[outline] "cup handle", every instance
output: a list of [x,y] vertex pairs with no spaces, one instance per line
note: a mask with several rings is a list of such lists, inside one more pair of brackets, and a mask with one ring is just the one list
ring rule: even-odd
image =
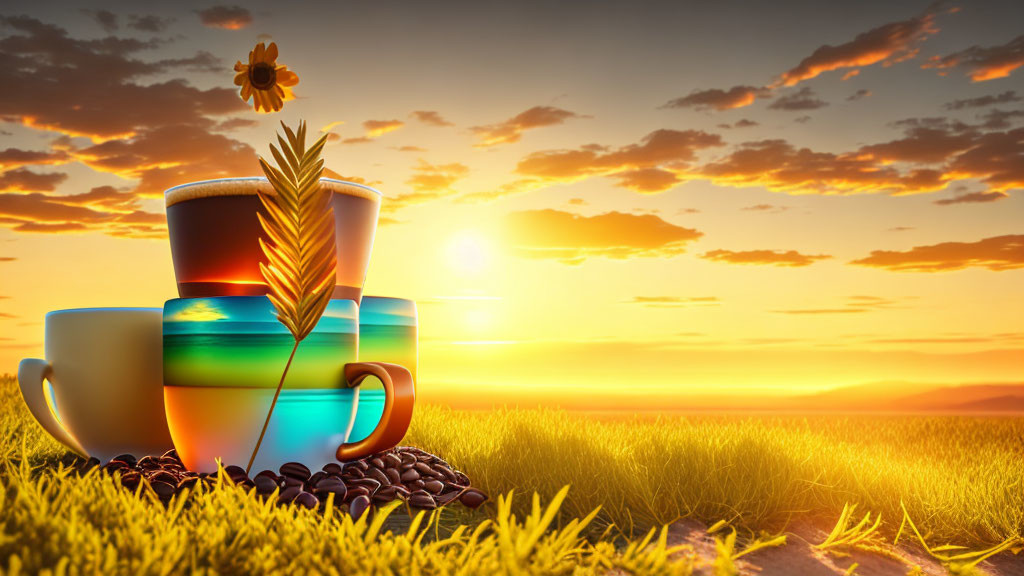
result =
[[30,411],[40,425],[54,438],[75,452],[88,458],[88,453],[60,422],[46,401],[43,384],[45,380],[50,380],[52,386],[57,384],[51,377],[53,370],[52,366],[43,359],[22,359],[19,365],[18,374],[18,380],[23,398]]
[[382,417],[376,428],[364,439],[354,443],[340,445],[336,452],[336,458],[340,461],[348,461],[358,459],[393,447],[399,443],[405,435],[411,421],[415,396],[414,382],[411,373],[404,367],[394,364],[379,362],[358,362],[346,364],[344,368],[344,375],[347,385],[351,388],[358,386],[367,376],[374,376],[382,382],[385,393],[385,401]]

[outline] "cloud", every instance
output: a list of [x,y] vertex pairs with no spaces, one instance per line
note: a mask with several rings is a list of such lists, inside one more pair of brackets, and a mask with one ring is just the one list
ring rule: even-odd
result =
[[236,117],[232,118],[229,118],[219,122],[215,126],[216,130],[221,131],[231,131],[243,128],[252,128],[260,125],[259,121],[249,118]]
[[843,314],[853,314],[866,312],[866,309],[854,308],[826,308],[822,309],[790,309],[772,310],[771,312],[775,313],[793,315],[820,315]]
[[940,75],[944,75],[952,68],[963,69],[972,82],[979,82],[1008,77],[1015,70],[1024,65],[1024,34],[1002,45],[987,47],[973,46],[964,50],[945,56],[934,56],[921,67],[927,69],[938,69]]
[[138,209],[138,199],[134,194],[121,192],[109,186],[99,186],[85,193],[70,195],[54,195],[35,192],[26,194],[16,193],[0,193],[0,226],[8,227],[18,232],[53,233],[94,231],[113,236],[139,238],[166,238],[165,216],[161,213],[150,213]]
[[512,212],[505,217],[505,233],[509,243],[519,255],[531,258],[554,259],[567,264],[579,264],[588,258],[601,256],[616,259],[644,257],[671,257],[683,253],[688,243],[704,235],[699,231],[674,225],[653,214],[638,215],[619,212],[609,212],[588,217],[552,209]]
[[946,103],[943,107],[947,110],[960,110],[966,108],[976,108],[999,104],[1006,104],[1020,101],[1023,99],[1017,95],[1015,91],[1011,90],[994,95],[985,95],[980,97],[965,99],[959,99]]
[[765,89],[747,85],[738,85],[726,90],[718,89],[694,90],[689,95],[671,100],[665,103],[661,108],[685,108],[723,110],[739,108],[748,106],[760,97],[767,97],[771,91]]
[[546,182],[571,182],[591,176],[609,176],[617,178],[620,186],[644,192],[660,192],[675,186],[680,179],[675,175],[683,172],[688,164],[696,159],[696,153],[703,149],[723,145],[718,135],[696,130],[683,131],[663,129],[648,133],[639,144],[633,144],[601,152],[592,146],[571,150],[550,150],[531,153],[517,164],[516,173]]
[[0,191],[54,191],[58,185],[67,179],[67,173],[37,173],[24,168],[9,170],[0,173]]
[[559,125],[570,119],[590,118],[574,112],[550,106],[536,106],[498,124],[471,127],[471,131],[481,139],[477,147],[485,147],[516,142],[520,141],[523,131],[549,126]]
[[0,152],[0,170],[7,170],[29,165],[55,165],[67,163],[71,160],[70,156],[63,150],[48,151],[33,151],[14,148],[8,148]]
[[446,164],[432,164],[420,159],[418,165],[413,168],[414,174],[405,182],[414,192],[405,193],[389,199],[382,207],[383,213],[390,214],[407,206],[419,204],[454,195],[456,191],[452,189],[452,185],[466,176],[470,171],[468,166],[457,162]]
[[400,152],[426,152],[427,149],[417,146],[409,145],[397,147],[391,147]]
[[774,101],[768,108],[773,110],[798,111],[813,110],[828,106],[828,103],[818,98],[814,91],[809,87],[806,86],[793,93],[783,96]]
[[1010,128],[1018,119],[1024,118],[1024,110],[1019,109],[1015,110],[1006,111],[999,109],[993,109],[979,117],[984,120],[981,126],[991,130],[998,130]]
[[916,229],[915,227],[902,226],[898,226],[896,227],[892,227],[887,229],[886,231],[895,232],[901,232],[908,231]]
[[770,204],[758,204],[744,207],[740,210],[746,211],[769,212],[776,213],[783,212],[789,209],[789,207]]
[[442,117],[438,111],[416,110],[409,115],[414,118],[419,122],[433,126],[441,127],[454,126],[454,123],[451,122]]
[[639,305],[652,308],[683,308],[701,306],[715,306],[719,305],[721,301],[718,297],[710,296],[690,297],[668,296],[636,296],[631,300],[626,303]]
[[93,18],[101,27],[105,31],[109,33],[117,30],[119,26],[118,17],[117,15],[107,10],[96,10],[98,11],[89,12]]
[[854,295],[848,297],[848,305],[852,307],[871,309],[887,309],[903,307],[898,300],[889,298],[871,295]]
[[0,262],[4,262],[15,261],[18,259],[15,257],[0,257]]
[[396,119],[391,120],[370,120],[364,121],[362,125],[365,131],[365,136],[369,138],[376,138],[383,135],[397,130],[403,127],[405,123]]
[[130,15],[128,27],[141,31],[157,33],[165,30],[173,20],[172,18],[164,18],[154,15]]
[[793,267],[802,267],[810,265],[816,261],[832,258],[828,255],[805,255],[793,250],[784,251],[780,250],[761,250],[735,251],[718,249],[704,253],[701,257],[709,260],[734,264],[771,265]]
[[1005,192],[997,191],[995,192],[977,192],[957,194],[952,197],[934,201],[934,204],[941,205],[950,205],[962,203],[986,203],[1001,200],[1009,197]]
[[970,267],[980,267],[995,271],[1001,271],[1024,268],[1024,235],[1005,235],[987,238],[974,242],[948,242],[932,245],[917,246],[905,251],[892,251],[880,250],[872,251],[868,257],[852,261],[851,264],[885,269],[895,271],[924,272],[938,272],[964,269]]
[[857,69],[879,63],[886,65],[903,61],[916,56],[918,50],[917,45],[929,36],[938,32],[938,28],[934,25],[934,15],[930,12],[908,20],[889,23],[857,35],[853,40],[836,46],[830,45],[822,45],[798,64],[778,77],[771,87],[788,87],[816,77],[825,72],[846,69]]
[[848,97],[845,99],[848,101],[856,101],[868,98],[868,97],[872,96],[872,91],[867,89],[859,89]]
[[244,28],[252,23],[252,16],[248,9],[235,5],[228,6],[224,5],[217,5],[197,12],[203,25],[212,28],[218,28],[232,30],[236,30]]

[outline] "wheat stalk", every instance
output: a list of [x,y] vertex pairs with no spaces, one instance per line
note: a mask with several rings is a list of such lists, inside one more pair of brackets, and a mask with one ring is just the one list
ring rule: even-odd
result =
[[328,304],[336,284],[336,256],[333,209],[331,205],[331,192],[320,185],[324,162],[320,156],[326,141],[326,133],[307,149],[305,145],[306,125],[302,121],[295,132],[282,122],[287,141],[278,134],[280,150],[271,144],[270,149],[278,167],[271,166],[263,157],[259,158],[260,165],[274,192],[259,191],[258,195],[267,215],[259,214],[259,220],[266,238],[258,239],[266,261],[260,263],[260,270],[269,289],[268,297],[276,309],[278,320],[290,330],[295,342],[277,387],[266,419],[246,470],[250,471],[263,439],[286,376],[299,343],[313,330]]

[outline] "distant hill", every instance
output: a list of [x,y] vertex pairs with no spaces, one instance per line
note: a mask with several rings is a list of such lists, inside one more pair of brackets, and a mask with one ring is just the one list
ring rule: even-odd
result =
[[881,382],[843,388],[795,398],[791,409],[838,411],[926,412],[1024,412],[1024,383],[1007,383],[956,385],[934,385],[900,382]]

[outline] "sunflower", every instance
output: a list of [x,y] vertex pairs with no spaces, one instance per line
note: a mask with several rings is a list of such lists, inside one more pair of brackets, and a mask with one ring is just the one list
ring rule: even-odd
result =
[[255,111],[269,113],[281,110],[284,101],[292,100],[294,96],[290,88],[299,82],[298,76],[283,65],[277,65],[278,49],[273,41],[268,47],[261,41],[249,54],[248,65],[238,61],[234,67],[235,72],[234,84],[241,86],[240,97],[247,103],[252,96]]

